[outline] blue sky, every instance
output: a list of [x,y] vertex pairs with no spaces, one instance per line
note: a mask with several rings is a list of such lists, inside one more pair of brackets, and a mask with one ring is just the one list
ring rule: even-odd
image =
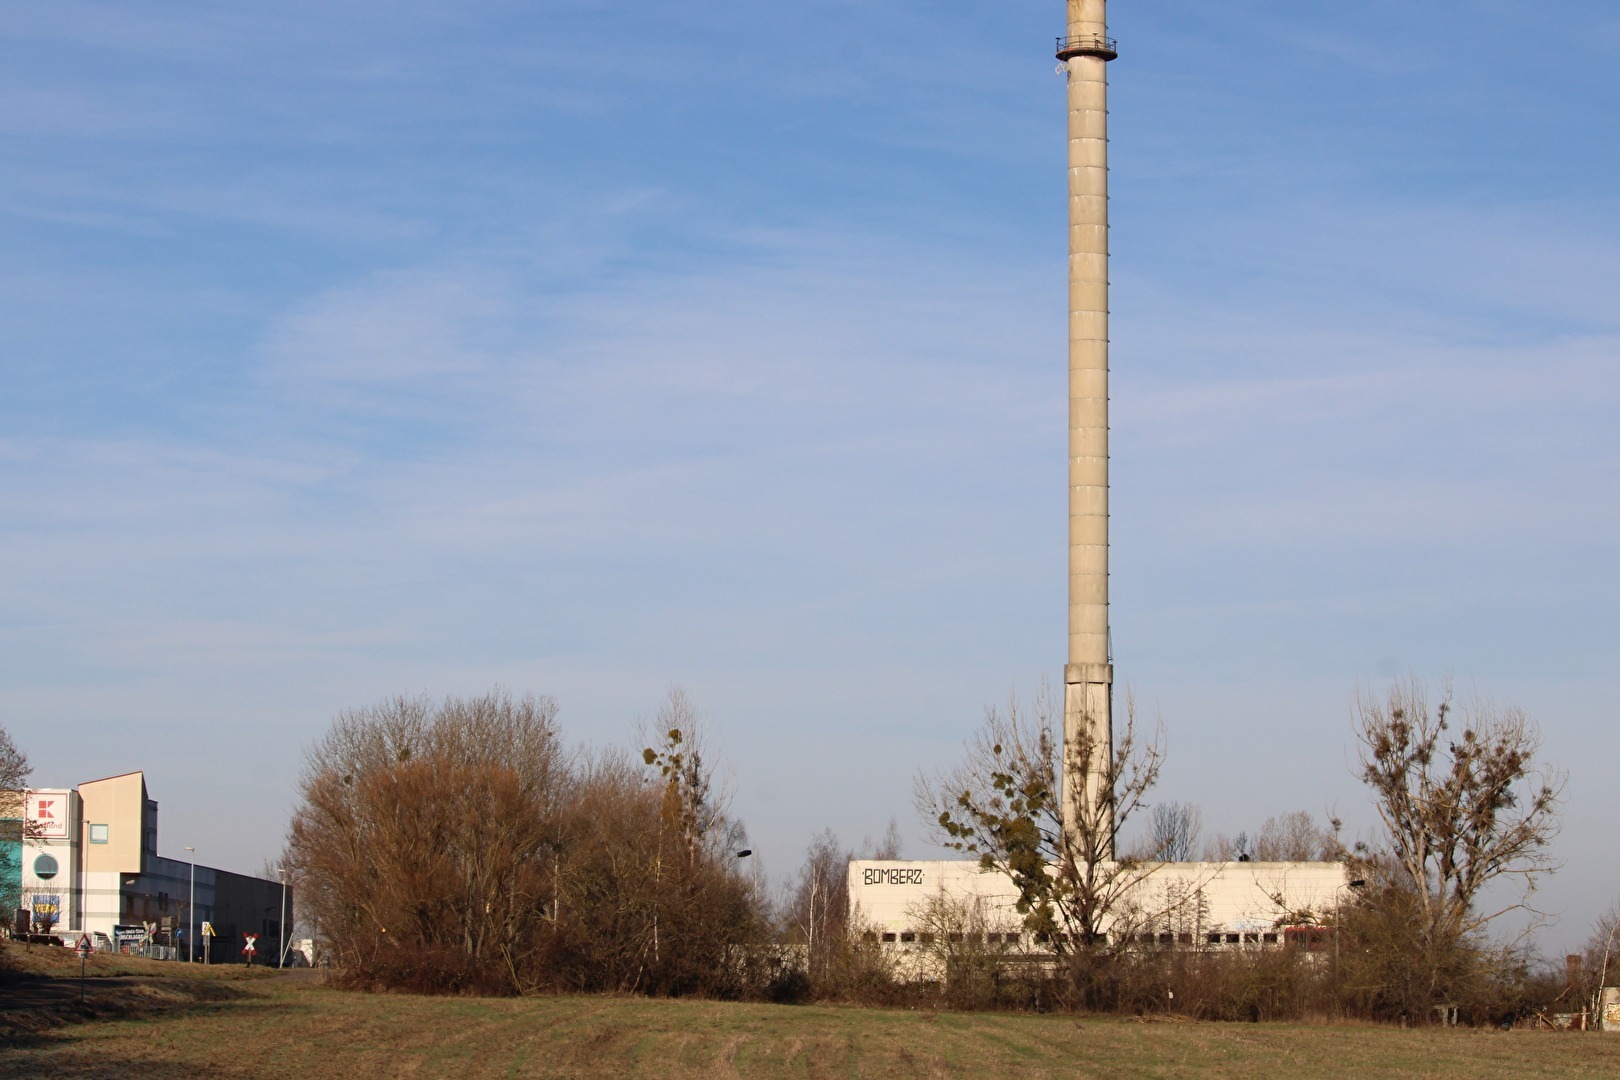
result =
[[[163,846],[250,871],[279,848],[302,752],[336,712],[398,692],[475,693],[495,684],[557,697],[570,736],[597,745],[622,744],[676,682],[700,703],[733,770],[734,801],[770,874],[786,876],[822,826],[856,844],[898,817],[914,855],[930,854],[909,802],[913,774],[951,762],[985,706],[1061,672],[1065,616],[1063,90],[1049,53],[1064,14],[1057,1],[369,3],[192,4],[0,4],[0,715],[50,785],[143,767],[163,808]],[[1371,824],[1351,768],[1351,698],[1408,671],[1527,707],[1571,776],[1562,872],[1539,896],[1563,921],[1546,941],[1575,940],[1620,891],[1613,847],[1620,474],[1620,344],[1619,11],[1610,1],[1316,4],[1115,0],[1113,87],[1114,644],[1119,676],[1167,729],[1165,796],[1200,803],[1208,828],[1235,832],[1296,808]]]

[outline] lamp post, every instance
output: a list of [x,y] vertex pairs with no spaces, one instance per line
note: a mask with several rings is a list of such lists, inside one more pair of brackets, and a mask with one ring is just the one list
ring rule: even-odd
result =
[[187,962],[193,962],[195,954],[194,944],[196,932],[195,911],[195,847],[188,846],[183,849],[190,853],[190,888],[188,902],[188,924],[187,943],[188,953]]
[[[72,894],[76,908],[75,915],[81,934],[88,933],[88,914],[89,898],[88,875],[89,851],[89,818],[81,815],[78,848],[78,871]],[[59,909],[57,916],[60,922],[63,912]]]
[[279,875],[282,887],[281,892],[281,913],[278,925],[280,947],[278,953],[278,969],[283,968],[286,948],[286,893],[287,885],[285,867],[277,867],[276,871]]

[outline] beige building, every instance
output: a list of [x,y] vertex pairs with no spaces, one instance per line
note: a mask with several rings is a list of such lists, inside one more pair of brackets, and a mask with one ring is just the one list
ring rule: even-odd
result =
[[[1133,879],[1103,930],[1136,943],[1200,948],[1263,947],[1318,939],[1322,931],[1314,924],[1336,910],[1348,887],[1344,865],[1334,862],[1235,862],[1148,863]],[[1014,907],[1018,895],[1008,875],[982,869],[976,861],[855,861],[850,863],[848,883],[852,924],[894,945],[925,944],[942,933],[989,935],[990,942],[1040,951],[1040,945],[1023,932],[1023,918]]]
[[[15,897],[20,916],[34,929],[76,935],[85,933],[112,946],[201,954],[201,928],[206,921],[216,933],[209,957],[216,961],[240,961],[244,933],[258,934],[259,960],[274,962],[282,929],[283,884],[198,864],[191,859],[159,855],[158,803],[150,797],[141,771],[80,783],[76,788],[32,789],[22,794],[21,838],[9,890]],[[291,921],[291,889],[286,891],[287,919]]]

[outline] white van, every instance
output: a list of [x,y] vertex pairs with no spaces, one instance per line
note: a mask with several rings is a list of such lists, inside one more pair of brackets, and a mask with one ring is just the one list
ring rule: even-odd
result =
[[[66,948],[75,948],[84,931],[53,927],[50,933],[59,939]],[[93,950],[97,952],[109,953],[113,951],[113,944],[109,936],[100,931],[91,931],[89,934]]]

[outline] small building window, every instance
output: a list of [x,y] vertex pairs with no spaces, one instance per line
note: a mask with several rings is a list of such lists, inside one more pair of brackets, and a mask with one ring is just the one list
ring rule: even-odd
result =
[[95,824],[93,823],[89,825],[89,842],[93,844],[105,844],[109,842],[109,826],[106,824]]
[[43,853],[36,857],[33,866],[34,875],[41,880],[48,881],[56,876],[59,870],[59,864],[53,856],[47,853]]
[[1274,932],[1267,932],[1262,935],[1262,940],[1264,944],[1269,944],[1274,945],[1278,943],[1279,935]]
[[1221,944],[1224,936],[1220,933],[1209,933],[1206,938],[1207,944]]
[[886,932],[882,934],[882,941],[885,942],[891,943],[896,941],[896,934],[892,932]]
[[905,931],[900,933],[900,941],[903,943],[915,943],[917,936],[916,931]]

